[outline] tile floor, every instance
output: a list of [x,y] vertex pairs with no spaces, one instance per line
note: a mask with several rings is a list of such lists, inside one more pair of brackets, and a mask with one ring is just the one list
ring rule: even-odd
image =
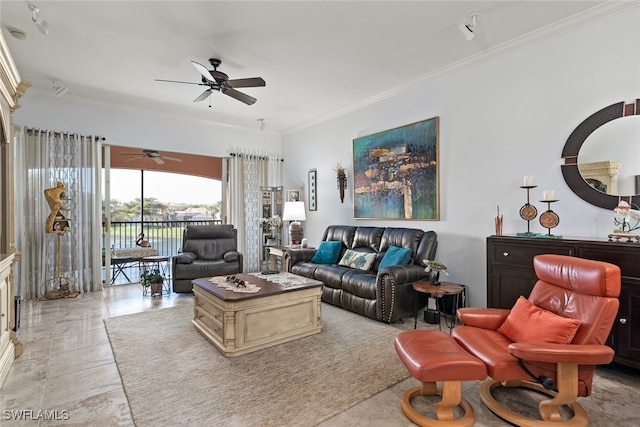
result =
[[[77,298],[38,302],[28,301],[22,303],[19,336],[24,346],[24,354],[16,359],[0,393],[0,426],[37,426],[60,425],[93,426],[134,426],[103,322],[104,318],[182,305],[192,305],[192,294],[173,294],[155,298],[143,297],[140,284],[108,286],[103,292],[81,295]],[[321,427],[372,426],[398,427],[414,425],[402,413],[399,402],[402,392],[418,383],[410,378],[322,423]],[[508,425],[481,408],[476,408],[477,418],[476,426],[503,426]],[[624,381],[630,382],[637,391],[640,387],[640,376],[631,376]],[[413,329],[413,320],[394,325],[400,330]],[[420,318],[418,328],[435,327],[425,324]]]

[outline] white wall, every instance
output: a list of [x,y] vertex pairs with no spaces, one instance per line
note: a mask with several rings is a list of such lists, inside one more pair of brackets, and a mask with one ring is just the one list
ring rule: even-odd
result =
[[215,156],[227,156],[230,148],[253,148],[259,152],[280,155],[281,139],[279,134],[239,129],[204,123],[199,121],[157,115],[139,110],[131,110],[75,100],[70,96],[59,98],[28,91],[20,101],[21,107],[14,114],[14,124],[56,131],[65,131],[104,136],[107,144]]
[[[625,12],[557,36],[551,39],[433,79],[413,90],[313,127],[283,137],[287,180],[290,185],[306,184],[307,170],[318,169],[318,210],[309,213],[305,226],[305,234],[310,244],[317,245],[326,226],[333,224],[347,224],[409,227],[435,230],[439,236],[438,259],[447,265],[451,273],[448,280],[469,285],[471,305],[486,305],[486,237],[494,233],[494,220],[497,204],[504,215],[504,233],[526,232],[526,224],[517,213],[526,200],[526,192],[520,188],[524,175],[534,175],[538,188],[532,190],[532,202],[541,214],[547,206],[540,202],[543,190],[554,190],[558,202],[551,207],[560,215],[560,224],[552,233],[569,237],[576,236],[603,238],[612,230],[612,212],[589,205],[571,192],[561,174],[561,152],[568,135],[587,116],[612,103],[640,99],[640,8]],[[333,169],[338,161],[352,170],[352,138],[433,117],[440,116],[440,221],[408,221],[354,220],[353,215],[353,197],[351,192],[340,204]],[[532,232],[547,232],[536,220],[531,223]],[[354,189],[350,178],[348,190]]]

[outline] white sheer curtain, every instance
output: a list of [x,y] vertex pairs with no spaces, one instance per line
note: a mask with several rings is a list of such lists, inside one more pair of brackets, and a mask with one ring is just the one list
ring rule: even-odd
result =
[[[42,130],[23,128],[16,133],[15,148],[15,184],[16,248],[22,254],[16,273],[17,292],[23,300],[42,298],[45,292],[55,289],[59,282],[51,280],[57,277],[58,255],[61,276],[70,284],[70,290],[82,293],[102,290],[101,231],[101,138]],[[55,187],[58,181],[65,185],[65,197],[69,198],[65,213],[70,220],[70,232],[60,236],[60,250],[58,254],[58,234],[45,232],[45,222],[51,210],[43,194],[45,189]]]
[[231,157],[225,159],[228,163],[227,205],[229,222],[238,229],[238,248],[244,257],[244,272],[260,271],[260,266],[262,246],[259,220],[262,216],[260,205],[260,186],[282,186],[282,159],[253,151],[237,149],[230,150]]

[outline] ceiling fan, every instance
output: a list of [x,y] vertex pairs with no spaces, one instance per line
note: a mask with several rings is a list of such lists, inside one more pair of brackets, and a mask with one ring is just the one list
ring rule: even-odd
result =
[[156,81],[189,84],[204,86],[209,87],[203,93],[196,98],[193,102],[199,102],[209,98],[213,91],[218,91],[242,102],[248,105],[253,105],[257,99],[236,90],[236,88],[251,87],[261,87],[266,86],[265,81],[260,77],[237,79],[230,80],[227,74],[217,70],[217,68],[222,62],[220,59],[212,58],[209,61],[214,70],[208,70],[205,66],[194,61],[191,61],[195,68],[202,74],[201,83],[186,82],[170,80],[156,79]]
[[178,158],[160,155],[159,151],[145,149],[140,153],[121,153],[121,155],[128,156],[137,156],[128,160],[129,161],[134,160],[139,157],[145,157],[151,159],[158,164],[164,164],[164,159],[172,161],[180,162],[183,160]]

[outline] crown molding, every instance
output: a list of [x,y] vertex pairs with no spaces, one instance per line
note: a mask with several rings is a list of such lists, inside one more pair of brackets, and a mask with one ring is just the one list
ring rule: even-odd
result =
[[371,105],[401,94],[419,86],[439,76],[507,54],[551,39],[559,35],[596,22],[605,18],[640,7],[640,1],[612,0],[540,28],[457,61],[440,68],[407,81],[402,84],[391,89],[360,101],[356,103],[304,122],[298,124],[283,130],[282,135],[289,135]]
[[[93,98],[89,98],[76,96],[71,93],[64,94],[64,99],[81,105],[85,105],[134,114],[140,114],[157,118],[178,120],[190,123],[230,130],[263,134],[280,135],[280,132],[275,132],[266,130],[262,131],[258,128],[255,129],[251,127],[236,125],[196,118],[189,115],[183,115],[140,107],[130,104],[122,104],[115,102],[108,102]],[[29,92],[42,96],[60,99],[56,97],[53,91],[36,88],[32,88]]]

